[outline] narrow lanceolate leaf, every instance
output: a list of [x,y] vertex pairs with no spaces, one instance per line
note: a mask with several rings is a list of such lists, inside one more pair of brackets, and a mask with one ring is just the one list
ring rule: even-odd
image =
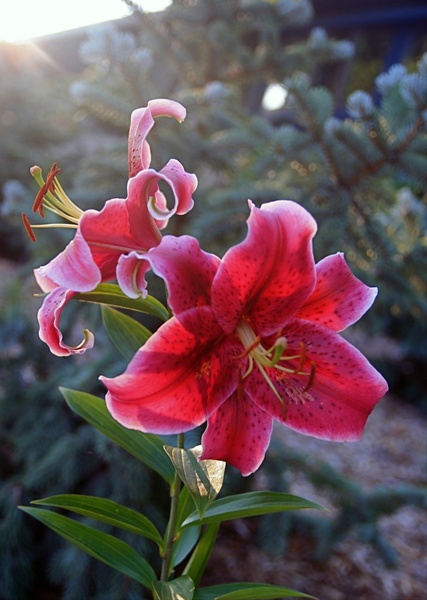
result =
[[125,428],[112,418],[103,400],[95,396],[83,392],[62,388],[60,389],[71,409],[114,442],[159,474],[171,485],[173,481],[175,472],[173,466],[164,451],[164,443],[158,436],[131,430]]
[[163,542],[162,537],[155,526],[148,518],[136,511],[121,505],[111,500],[97,497],[73,494],[62,494],[34,501],[31,503],[66,509],[78,514],[89,517],[100,522],[106,523],[145,537],[154,541],[162,548]]
[[200,524],[195,526],[182,529],[177,533],[172,549],[172,555],[171,566],[174,567],[182,562],[190,553],[192,551],[200,536],[201,528]]
[[298,591],[283,587],[265,584],[249,583],[233,583],[229,584],[222,584],[198,589],[194,595],[193,600],[271,600],[285,598],[309,598],[313,599],[314,597]]
[[79,293],[74,296],[75,299],[82,301],[108,305],[120,308],[142,312],[156,316],[164,321],[169,320],[169,314],[167,309],[156,299],[148,295],[144,298],[133,299],[125,295],[117,284],[108,284],[104,283],[99,285],[96,289],[90,292]]
[[44,509],[25,507],[19,508],[34,517],[71,543],[95,558],[103,562],[118,571],[134,579],[149,589],[156,578],[154,571],[147,561],[126,543],[112,536],[65,516]]
[[152,334],[149,330],[133,318],[104,304],[101,308],[103,321],[106,330],[111,340],[122,355],[127,361],[131,360],[140,347],[144,345],[147,340]]
[[195,586],[190,577],[185,575],[177,578],[177,579],[167,582],[161,582],[157,581],[153,583],[154,598],[157,600],[192,600],[194,595]]
[[215,543],[219,527],[219,523],[215,523],[207,526],[204,532],[185,567],[184,574],[190,575],[196,586],[198,586],[210,557]]
[[205,460],[199,461],[198,458],[202,451],[201,445],[188,450],[165,445],[165,449],[183,482],[190,492],[196,505],[199,516],[202,517],[206,509],[216,497],[220,491],[223,483],[226,463],[218,460]]
[[250,492],[226,497],[215,501],[209,506],[201,519],[197,512],[193,512],[182,524],[183,527],[191,525],[200,522],[204,524],[213,523],[240,518],[298,509],[322,509],[323,507],[311,501],[295,496],[278,492]]

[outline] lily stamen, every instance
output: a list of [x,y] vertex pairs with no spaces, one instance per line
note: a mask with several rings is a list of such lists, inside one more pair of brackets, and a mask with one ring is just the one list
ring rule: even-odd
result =
[[35,165],[30,171],[33,176],[40,187],[40,189],[33,204],[33,212],[39,212],[40,216],[44,216],[43,208],[47,209],[68,221],[77,224],[84,212],[76,205],[72,201],[65,192],[56,176],[61,171],[54,162],[45,180],[44,181],[41,168]]
[[315,372],[316,366],[315,368],[315,364],[312,360],[311,365],[309,379],[307,384],[303,391],[304,392],[306,392],[313,386],[315,377]]
[[33,227],[29,221],[25,213],[22,213],[22,218],[23,224],[29,237],[31,241],[36,242],[36,237],[33,231]]
[[30,169],[31,175],[34,177],[40,188],[35,198],[32,209],[34,213],[38,213],[44,219],[44,207],[65,220],[69,223],[32,224],[24,213],[22,213],[22,220],[27,233],[30,239],[35,243],[36,239],[34,228],[67,228],[76,229],[81,218],[84,213],[81,209],[72,202],[63,189],[56,176],[57,176],[61,169],[57,167],[57,163],[53,163],[45,180],[44,180],[41,167],[35,166]]
[[[279,335],[269,349],[265,349],[262,345],[260,336],[257,336],[249,325],[242,320],[237,327],[235,332],[245,348],[244,352],[234,358],[239,359],[248,358],[249,363],[245,373],[241,376],[243,381],[252,372],[255,364],[256,365],[270,388],[281,403],[285,414],[286,412],[285,401],[277,390],[273,381],[265,369],[275,369],[284,374],[308,377],[308,381],[303,391],[307,391],[313,386],[315,375],[315,363],[311,362],[310,371],[304,370],[304,366],[307,360],[306,351],[307,348],[305,342],[299,342],[300,349],[299,353],[288,355],[283,355],[288,348],[287,339],[283,336]],[[298,366],[284,366],[284,364],[298,360]]]
[[[55,185],[54,181],[56,176],[60,171],[61,169],[57,167],[57,163],[55,161],[52,165],[48,174],[46,178],[46,182],[43,182],[41,169],[36,166],[32,168],[30,172],[34,177],[39,184],[39,180],[41,177],[42,184],[38,193],[37,194],[33,204],[33,212],[38,212],[44,218],[43,201],[48,192],[53,193],[55,189]],[[40,178],[36,176],[40,173]]]

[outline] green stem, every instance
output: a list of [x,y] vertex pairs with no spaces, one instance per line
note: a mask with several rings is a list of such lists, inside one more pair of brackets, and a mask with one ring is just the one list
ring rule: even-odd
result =
[[[169,579],[171,564],[173,543],[176,535],[176,531],[178,511],[179,496],[181,488],[181,480],[177,472],[175,472],[174,480],[171,489],[171,503],[169,520],[167,528],[165,550],[164,552],[160,580],[161,581],[165,582]],[[177,435],[177,444],[178,448],[184,448],[184,434],[182,433]]]

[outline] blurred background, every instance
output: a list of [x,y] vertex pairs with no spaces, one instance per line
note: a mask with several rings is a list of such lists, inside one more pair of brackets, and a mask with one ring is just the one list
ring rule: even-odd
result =
[[[16,505],[57,493],[84,493],[108,497],[143,511],[162,527],[167,491],[147,470],[70,412],[58,390],[59,385],[102,395],[97,376],[119,374],[124,366],[103,330],[98,307],[77,303],[63,314],[63,329],[71,338],[88,325],[98,340],[92,352],[70,360],[54,357],[37,337],[36,313],[41,303],[31,270],[51,259],[70,239],[61,229],[40,230],[36,244],[28,240],[21,224],[21,212],[29,212],[37,190],[28,170],[36,163],[46,172],[55,160],[61,168],[60,180],[71,199],[82,208],[101,208],[107,199],[126,196],[128,127],[131,111],[160,96],[177,100],[187,106],[187,121],[160,120],[150,135],[154,168],[160,168],[173,156],[200,179],[193,212],[172,220],[168,233],[196,235],[204,249],[221,254],[245,236],[248,197],[256,204],[284,198],[296,200],[314,215],[320,227],[315,240],[316,259],[343,250],[351,268],[366,283],[380,288],[376,304],[345,336],[363,351],[389,382],[390,392],[373,413],[361,444],[329,444],[278,429],[263,468],[245,481],[230,469],[227,486],[232,491],[266,488],[300,493],[331,507],[331,514],[252,519],[221,527],[221,542],[205,584],[247,579],[287,585],[329,600],[424,599],[426,580],[425,460],[426,374],[426,232],[427,6],[423,0],[368,0],[180,0],[153,2],[112,1],[49,5],[17,3],[20,12],[13,19],[11,4],[0,9],[0,241],[0,600],[51,599],[129,600],[144,597],[139,587],[70,546],[17,510]],[[149,557],[150,543],[122,535]],[[153,279],[150,292],[161,297],[164,289]]]

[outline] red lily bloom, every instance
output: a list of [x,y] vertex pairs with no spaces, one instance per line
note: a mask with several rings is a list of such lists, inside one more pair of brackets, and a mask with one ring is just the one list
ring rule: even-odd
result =
[[[75,237],[61,253],[46,265],[34,270],[37,281],[43,291],[52,293],[45,300],[38,314],[41,339],[47,343],[53,353],[61,356],[83,352],[93,345],[93,336],[86,331],[84,341],[76,347],[70,347],[63,342],[59,326],[60,315],[66,303],[78,292],[91,291],[102,282],[116,279],[124,292],[131,297],[146,296],[145,274],[150,265],[143,258],[147,251],[158,244],[162,237],[160,232],[173,214],[186,214],[193,206],[192,195],[198,185],[196,176],[185,171],[182,164],[172,158],[159,172],[149,168],[151,157],[150,148],[145,138],[154,124],[154,117],[161,115],[175,117],[181,121],[185,116],[185,109],[178,103],[168,100],[153,100],[144,108],[132,112],[129,139],[129,179],[126,199],[112,199],[107,201],[101,211],[92,210],[82,211],[66,196],[56,177],[59,170],[55,164],[44,182],[39,167],[33,167],[32,172],[41,185],[41,190],[36,199],[33,210],[42,213],[45,207],[71,222],[65,226],[77,229]],[[168,209],[165,196],[159,187],[160,180],[168,185],[174,197],[174,206]],[[27,229],[31,227],[25,218]]]
[[331,255],[315,265],[312,250],[312,239],[316,231],[316,223],[306,210],[291,201],[277,201],[255,208],[252,204],[246,239],[228,251],[222,260],[203,252],[194,238],[167,236],[146,255],[154,271],[165,279],[174,316],[158,330],[136,354],[123,374],[114,378],[101,378],[108,390],[106,403],[114,418],[125,426],[147,432],[167,434],[185,431],[208,421],[202,438],[203,452],[201,458],[225,460],[247,475],[256,470],[262,462],[269,443],[274,419],[302,433],[329,440],[350,441],[359,439],[370,412],[387,390],[386,382],[361,353],[336,333],[358,320],[374,301],[377,290],[366,286],[351,273],[341,254]]

